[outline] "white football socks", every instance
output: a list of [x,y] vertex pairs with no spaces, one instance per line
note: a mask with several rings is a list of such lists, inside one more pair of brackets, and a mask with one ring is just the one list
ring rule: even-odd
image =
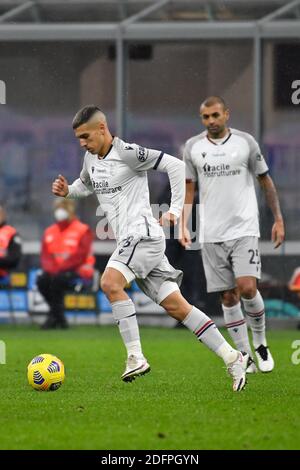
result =
[[129,300],[113,302],[112,304],[112,309],[113,315],[118,325],[120,333],[127,351],[128,356],[132,354],[139,357],[139,358],[143,357],[138,326],[135,309],[134,305],[131,299],[127,299]]
[[249,338],[248,333],[247,324],[242,311],[240,302],[232,307],[227,307],[222,304],[223,314],[224,312],[225,325],[227,329],[229,334],[232,339],[238,350],[247,352],[252,357],[251,347],[249,342]]
[[221,334],[212,320],[203,312],[193,306],[192,310],[182,322],[186,327],[194,333],[198,340],[202,342],[210,349],[214,352],[220,357],[224,360],[225,364],[229,364],[233,362],[237,359],[238,352],[229,345]]
[[243,303],[245,312],[247,314],[253,337],[253,344],[255,349],[262,345],[267,346],[266,336],[265,331],[265,316],[264,303],[261,295],[259,291],[258,291],[253,299],[248,299],[242,298]]

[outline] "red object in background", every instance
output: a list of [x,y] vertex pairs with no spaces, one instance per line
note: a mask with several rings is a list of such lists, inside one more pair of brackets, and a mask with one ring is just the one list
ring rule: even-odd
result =
[[75,272],[81,277],[85,279],[92,279],[94,271],[95,258],[92,254],[91,250],[92,246],[93,236],[92,232],[88,225],[81,222],[76,218],[70,222],[68,221],[59,222],[52,225],[45,230],[42,243],[41,264],[44,271],[51,274],[57,274],[62,272],[71,271]]
[[[3,225],[0,229],[0,257],[5,257],[7,253],[7,249],[9,246],[12,239],[16,234],[17,232],[15,228],[9,225]],[[8,275],[8,271],[4,269],[0,269],[0,277],[4,277]]]
[[300,268],[296,268],[289,283],[289,289],[292,291],[299,291],[300,293]]

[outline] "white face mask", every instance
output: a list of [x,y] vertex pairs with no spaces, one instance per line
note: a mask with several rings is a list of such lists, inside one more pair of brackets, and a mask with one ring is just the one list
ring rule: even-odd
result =
[[67,211],[63,208],[59,207],[54,212],[54,216],[57,222],[64,221],[69,219],[69,215]]

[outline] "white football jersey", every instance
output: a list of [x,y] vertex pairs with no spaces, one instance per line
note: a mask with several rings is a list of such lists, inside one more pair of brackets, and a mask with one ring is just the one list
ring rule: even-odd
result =
[[157,150],[145,148],[135,144],[129,144],[118,138],[114,137],[111,147],[105,156],[100,158],[96,155],[86,152],[81,173],[79,179],[69,186],[68,198],[78,198],[87,196],[92,193],[96,194],[100,205],[112,229],[117,240],[122,240],[132,234],[138,234],[142,236],[163,237],[164,233],[158,222],[153,216],[149,198],[147,171],[151,169],[167,172],[171,183],[172,197],[170,211],[179,218],[183,206],[185,193],[185,178],[184,163],[176,158]]
[[246,236],[260,236],[259,225],[259,215],[254,180],[254,176],[262,175],[268,173],[268,168],[258,144],[250,134],[234,129],[230,129],[229,134],[221,143],[209,139],[206,131],[188,140],[185,145],[184,152],[184,160],[186,164],[186,179],[194,182],[198,181],[200,198],[200,242],[222,242]]

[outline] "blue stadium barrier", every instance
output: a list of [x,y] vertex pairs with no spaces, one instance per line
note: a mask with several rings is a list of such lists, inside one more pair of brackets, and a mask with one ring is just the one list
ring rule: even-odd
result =
[[5,290],[0,290],[0,312],[13,310],[14,312],[27,311],[28,309],[27,294],[27,290],[17,290],[13,289],[9,291]]
[[268,318],[300,318],[300,311],[298,307],[291,303],[277,299],[266,299],[264,300],[266,316]]

